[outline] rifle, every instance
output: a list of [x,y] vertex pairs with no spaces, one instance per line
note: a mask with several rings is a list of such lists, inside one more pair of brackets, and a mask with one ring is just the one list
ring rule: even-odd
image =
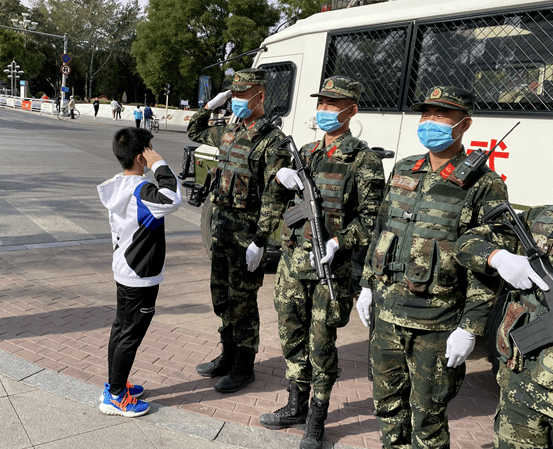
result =
[[302,220],[308,220],[311,225],[312,233],[311,243],[315,261],[315,267],[318,279],[321,283],[328,286],[330,297],[330,301],[336,301],[336,298],[332,281],[333,277],[328,263],[322,264],[321,261],[326,254],[326,242],[323,238],[324,226],[320,203],[321,197],[308,169],[303,163],[292,136],[287,136],[276,146],[281,147],[286,146],[288,151],[293,157],[298,175],[304,185],[304,189],[298,193],[303,201],[298,205],[288,210],[283,216],[284,221],[287,226],[291,227]]
[[484,166],[491,155],[501,143],[520,123],[520,120],[508,132],[488,153],[481,149],[475,150],[469,154],[462,164],[455,169],[448,179],[460,186],[463,187],[470,183],[477,174],[480,169]]
[[[547,312],[543,313],[536,319],[509,333],[522,355],[553,345],[553,269],[547,257],[537,246],[531,234],[526,228],[508,201],[505,201],[485,215],[481,221],[485,224],[498,224],[503,225],[514,231],[524,248],[531,266],[550,288],[547,292],[542,292],[546,302]],[[534,291],[542,291],[535,287]]]

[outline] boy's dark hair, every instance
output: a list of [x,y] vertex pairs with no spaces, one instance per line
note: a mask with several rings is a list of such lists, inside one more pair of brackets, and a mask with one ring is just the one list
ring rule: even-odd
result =
[[150,131],[140,128],[127,127],[119,130],[115,133],[112,147],[114,154],[120,163],[123,169],[130,169],[133,165],[135,157],[143,153],[144,149],[148,147],[151,140],[154,136]]

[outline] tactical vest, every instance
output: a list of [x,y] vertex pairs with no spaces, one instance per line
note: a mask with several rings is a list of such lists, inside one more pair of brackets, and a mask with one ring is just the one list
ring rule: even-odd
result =
[[[534,320],[547,310],[545,302],[540,300],[532,290],[514,290],[509,292],[502,312],[503,318],[497,330],[496,348],[498,357],[511,371],[520,372],[523,368],[531,371],[533,380],[545,388],[553,390],[553,347],[546,348],[538,353],[522,357],[509,335],[510,331]],[[538,247],[551,258],[553,254],[553,206],[546,206],[535,218],[530,229],[532,235]]]
[[411,156],[400,163],[391,182],[387,198],[387,216],[380,218],[379,226],[382,230],[377,241],[371,244],[371,263],[373,271],[381,281],[388,284],[402,282],[411,292],[447,295],[459,284],[459,274],[460,268],[454,258],[454,245],[459,236],[459,229],[461,213],[466,204],[472,202],[476,189],[461,187],[446,179],[448,174],[455,168],[450,164],[443,170],[439,179],[426,193],[421,193],[425,173],[419,170],[426,160]]
[[[353,179],[351,175],[355,168],[356,157],[361,147],[359,145],[360,141],[354,137],[348,137],[339,146],[354,156],[351,162],[340,161],[328,154],[317,150],[319,142],[305,149],[303,157],[321,197],[322,212],[324,217],[326,234],[325,239],[333,236],[337,231],[344,228],[345,210],[345,198],[352,189]],[[281,236],[286,242],[291,240],[303,247],[312,237],[311,224],[307,221],[292,230],[283,227]],[[303,200],[296,198],[294,202],[298,204]]]
[[262,118],[250,126],[238,139],[235,138],[240,125],[228,129],[222,138],[217,158],[220,175],[215,201],[218,206],[239,209],[259,209],[261,202],[261,195],[263,187],[258,185],[258,173],[254,173],[251,158],[257,145],[273,130],[277,128],[269,123],[266,118]]

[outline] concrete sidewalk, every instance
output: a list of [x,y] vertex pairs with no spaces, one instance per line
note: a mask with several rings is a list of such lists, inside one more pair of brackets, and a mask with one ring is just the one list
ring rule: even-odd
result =
[[[0,247],[0,351],[0,372],[11,378],[0,377],[7,394],[0,399],[0,412],[11,418],[7,433],[17,442],[3,447],[15,448],[34,447],[74,447],[83,440],[88,447],[109,447],[106,439],[114,433],[105,430],[114,426],[148,443],[137,447],[166,447],[162,441],[171,441],[171,447],[195,448],[197,443],[209,448],[210,440],[217,448],[231,445],[252,448],[297,448],[303,431],[297,428],[272,432],[260,426],[258,416],[285,405],[287,399],[285,369],[278,338],[276,313],[272,304],[276,265],[270,265],[259,295],[261,323],[261,347],[255,365],[256,381],[237,393],[223,395],[213,389],[216,380],[197,376],[195,366],[220,354],[217,329],[219,321],[212,311],[209,289],[209,264],[200,237],[168,238],[165,280],[161,285],[154,321],[137,355],[130,381],[144,385],[147,391],[144,398],[152,404],[152,413],[134,420],[102,416],[97,407],[101,388],[107,377],[107,343],[115,306],[115,287],[111,270],[111,245],[106,242],[71,243],[36,245],[28,249]],[[367,332],[353,311],[350,324],[339,330],[338,343],[342,374],[333,391],[325,435],[326,448],[381,447],[378,423],[373,415],[372,384],[367,379]],[[493,448],[493,416],[498,397],[498,388],[479,344],[467,364],[467,376],[460,393],[448,409],[453,449]],[[65,412],[70,425],[63,426]],[[21,373],[11,365],[24,367]],[[124,440],[117,436],[117,446]]]

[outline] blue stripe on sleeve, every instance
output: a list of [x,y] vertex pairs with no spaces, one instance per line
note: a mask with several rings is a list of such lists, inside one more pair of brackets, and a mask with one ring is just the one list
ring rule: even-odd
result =
[[151,212],[147,207],[142,201],[140,194],[141,188],[149,181],[145,181],[138,185],[135,190],[133,194],[137,200],[137,220],[139,224],[144,226],[149,229],[154,230],[156,229],[164,223],[164,219],[163,217],[156,219]]

